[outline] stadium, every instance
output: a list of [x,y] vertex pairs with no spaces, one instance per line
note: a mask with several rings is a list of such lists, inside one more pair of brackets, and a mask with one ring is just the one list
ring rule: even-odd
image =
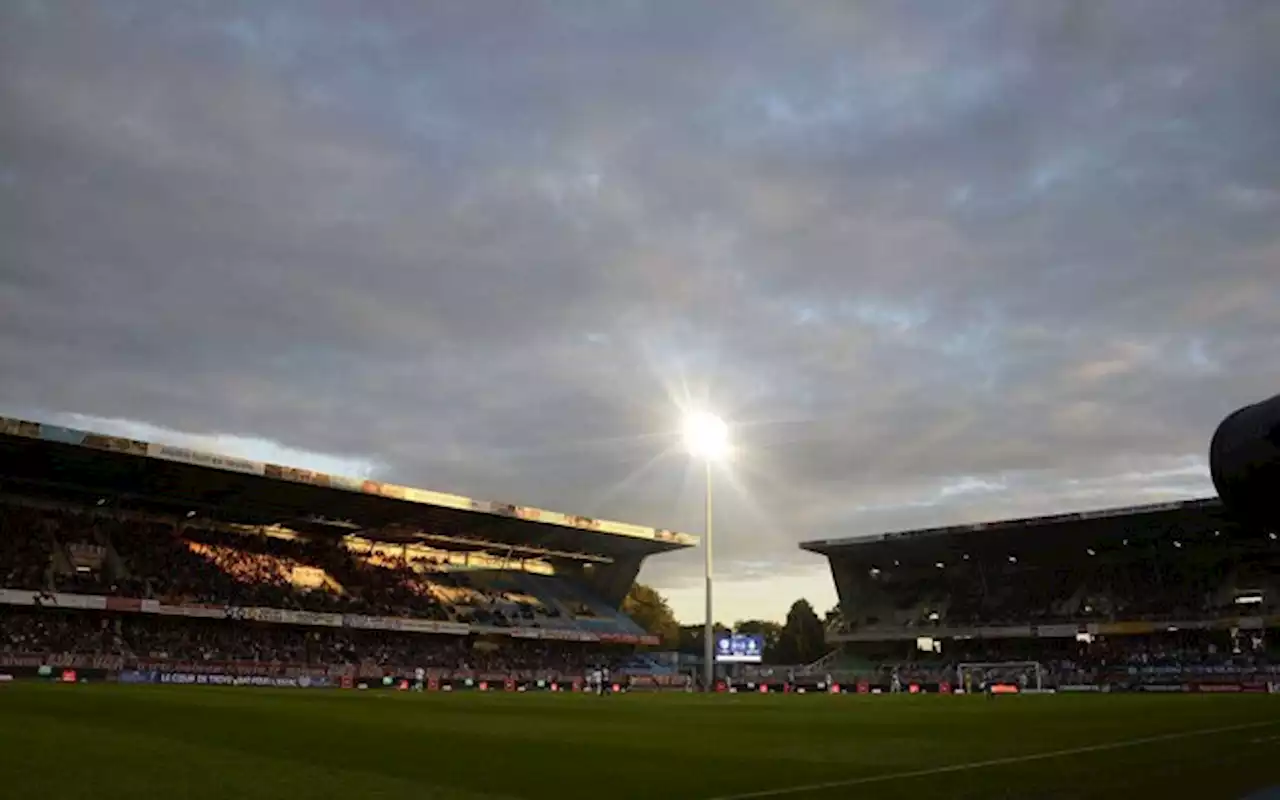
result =
[[[93,627],[171,654],[159,660],[130,663],[128,673],[137,679],[140,666],[161,674],[199,654],[204,661],[290,664],[262,677],[296,678],[321,652],[357,648],[361,637],[377,636],[382,655],[375,669],[358,660],[321,674],[307,669],[313,681],[386,677],[430,665],[433,679],[548,679],[578,677],[586,663],[624,660],[637,645],[657,642],[618,610],[645,557],[695,545],[697,539],[683,534],[336,476],[17,420],[0,420],[7,575],[1,598],[13,625],[30,609],[109,613],[108,621],[75,613],[56,617],[71,629],[53,637],[69,643]],[[126,668],[119,655],[85,657],[72,649],[50,666],[97,675]],[[249,623],[273,657],[236,649],[242,623]],[[528,658],[545,650],[552,641],[567,661],[531,663]],[[178,643],[192,624],[202,630],[197,642]],[[458,658],[459,642],[481,643]]]
[[1025,662],[1014,673],[1027,673],[1023,685],[1090,692],[1123,684],[1142,691],[1266,692],[1280,675],[1267,661],[1267,631],[1280,626],[1280,544],[1275,533],[1237,524],[1216,498],[894,533],[867,538],[807,542],[802,548],[828,557],[844,613],[840,624],[827,638],[844,649],[829,660],[835,667],[842,656],[904,661],[915,685],[959,685],[974,681],[966,665],[992,661]]
[[[4,784],[14,797],[222,797],[637,798],[896,797],[923,792],[958,797],[1237,797],[1280,780],[1265,754],[1274,748],[1277,674],[1265,632],[1278,624],[1275,534],[1234,520],[1216,499],[808,543],[803,548],[829,558],[843,618],[828,634],[833,651],[816,664],[723,669],[712,693],[693,693],[683,674],[651,651],[658,641],[619,610],[645,558],[698,545],[686,534],[365,481],[21,420],[0,419],[0,699]],[[605,700],[582,690],[588,673],[610,669],[616,696]],[[990,701],[995,688],[1010,694],[1051,695]]]

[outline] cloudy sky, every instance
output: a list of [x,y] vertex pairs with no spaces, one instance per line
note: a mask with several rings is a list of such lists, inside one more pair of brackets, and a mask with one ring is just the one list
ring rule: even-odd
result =
[[[800,540],[1208,494],[1206,443],[1222,415],[1280,389],[1280,3],[1262,0],[774,2],[456,0],[452,2],[46,2],[0,2],[0,413],[135,433],[492,499],[700,532],[700,488],[675,436],[681,407],[714,407],[733,421],[737,456],[717,472],[723,619],[779,615],[800,594],[824,608],[835,599],[824,563],[795,549]],[[644,572],[689,620],[699,619],[700,554],[693,552],[652,561]]]

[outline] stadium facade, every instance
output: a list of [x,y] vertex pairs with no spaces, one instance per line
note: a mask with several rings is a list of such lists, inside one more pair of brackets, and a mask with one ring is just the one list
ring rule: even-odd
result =
[[[637,645],[658,643],[620,610],[645,558],[697,545],[697,538],[677,532],[341,476],[0,416],[0,612],[8,638],[0,637],[0,652],[9,667],[25,664],[123,669],[181,658],[187,666],[220,662],[224,672],[273,681],[273,676],[406,673],[427,664],[435,675],[476,675],[505,676],[577,672],[587,664],[623,658]],[[552,644],[566,649],[554,670],[547,655]]]
[[1001,641],[1024,653],[1096,637],[1138,637],[1189,632],[1220,633],[1225,648],[1245,634],[1280,627],[1280,545],[1275,532],[1237,524],[1218,499],[1213,498],[899,532],[872,536],[805,542],[801,548],[828,558],[839,596],[842,623],[828,633],[829,642],[867,645],[918,642],[922,648],[938,641],[941,651],[982,641],[988,648]]

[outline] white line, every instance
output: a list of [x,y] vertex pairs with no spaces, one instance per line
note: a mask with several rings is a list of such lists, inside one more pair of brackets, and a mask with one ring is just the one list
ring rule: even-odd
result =
[[882,774],[774,789],[767,789],[710,798],[707,800],[754,800],[789,796],[830,789],[841,788],[979,769],[1125,748],[1160,742],[1260,728],[1280,724],[1280,720],[1268,721],[1157,735],[1135,739],[1017,756],[1012,756],[925,769]]

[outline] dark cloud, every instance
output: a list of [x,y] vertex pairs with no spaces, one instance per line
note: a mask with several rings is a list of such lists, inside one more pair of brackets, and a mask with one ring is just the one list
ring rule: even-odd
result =
[[[674,397],[708,398],[736,418],[743,451],[724,501],[723,565],[731,575],[809,565],[793,548],[798,539],[1206,492],[1202,457],[1215,422],[1231,408],[1275,391],[1280,335],[1280,10],[1271,2],[747,3],[66,3],[29,1],[0,6],[0,407],[39,415],[82,414],[274,440],[287,447],[372,460],[400,482],[697,531],[699,496],[673,446]],[[697,558],[653,564],[654,579],[678,585]]]

